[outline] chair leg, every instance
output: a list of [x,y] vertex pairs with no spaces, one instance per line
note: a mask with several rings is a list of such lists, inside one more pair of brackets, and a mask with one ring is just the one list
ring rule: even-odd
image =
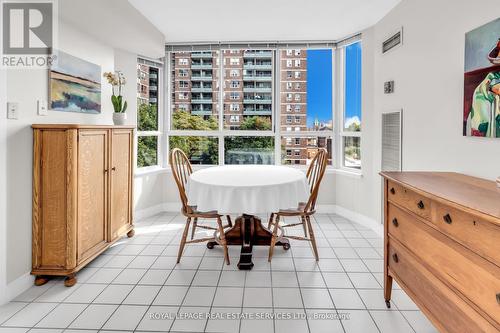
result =
[[217,221],[219,229],[221,245],[223,246],[224,255],[226,263],[228,266],[230,263],[228,251],[227,243],[225,237],[224,230],[221,218],[219,217],[217,217]]
[[228,225],[230,228],[233,227],[233,226],[230,215],[226,215],[227,220],[228,224]]
[[300,218],[302,223],[304,233],[304,237],[308,238],[307,226],[306,221],[304,217],[305,216],[301,216]]
[[179,248],[177,260],[177,263],[179,263],[185,246],[188,233],[191,220],[190,216],[189,218],[188,216],[186,223],[183,233]]
[[314,233],[310,220],[310,216],[306,216],[307,226],[309,230],[310,239],[312,244],[313,249],[316,261],[319,261],[319,257],[317,247]]
[[269,251],[268,262],[271,262],[275,245],[277,240],[277,235],[279,224],[280,215],[276,215],[276,219],[274,223],[273,233],[272,236],[270,247],[269,246]]
[[198,218],[194,218],[193,223],[191,234],[191,240],[195,239],[194,238],[195,233],[197,226]]
[[271,226],[272,226],[274,215],[274,213],[271,213],[270,216],[268,224],[268,227],[267,227],[270,231]]

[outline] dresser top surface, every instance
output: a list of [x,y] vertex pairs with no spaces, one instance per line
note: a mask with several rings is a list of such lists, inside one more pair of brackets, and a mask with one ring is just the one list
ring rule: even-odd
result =
[[136,125],[95,125],[73,124],[32,124],[32,128],[35,129],[105,129],[109,128],[113,129],[134,129]]
[[500,219],[500,188],[496,187],[496,182],[457,173],[445,172],[382,172],[381,175],[386,178],[409,187],[417,191],[426,193],[431,195],[477,211],[484,214]]

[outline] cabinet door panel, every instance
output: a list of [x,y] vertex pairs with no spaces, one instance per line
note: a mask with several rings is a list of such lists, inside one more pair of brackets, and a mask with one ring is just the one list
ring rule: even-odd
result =
[[78,197],[78,262],[84,260],[98,251],[105,245],[107,228],[107,207],[108,175],[108,131],[104,130],[80,130],[79,140]]
[[111,155],[111,177],[110,216],[111,220],[110,227],[110,241],[114,240],[125,232],[129,227],[131,223],[131,214],[132,168],[132,152],[133,132],[130,130],[113,130],[112,134]]

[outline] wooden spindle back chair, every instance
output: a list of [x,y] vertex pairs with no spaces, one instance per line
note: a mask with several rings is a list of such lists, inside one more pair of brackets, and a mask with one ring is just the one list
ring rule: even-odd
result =
[[[306,174],[310,191],[309,200],[305,203],[299,203],[298,209],[293,209],[281,210],[278,212],[271,214],[268,226],[268,230],[273,226],[273,234],[269,251],[268,261],[271,261],[275,245],[278,240],[284,236],[283,228],[292,227],[302,225],[304,232],[304,237],[288,235],[285,237],[298,240],[310,241],[312,246],[316,261],[320,260],[319,259],[314,232],[309,217],[315,213],[315,207],[321,182],[322,180],[328,164],[328,152],[324,149],[319,149],[316,155],[311,162]],[[299,217],[301,221],[297,223],[287,224],[280,226],[279,224],[281,216],[294,217]],[[282,234],[278,237],[278,230],[281,230]]]
[[[224,233],[224,228],[227,226],[232,226],[231,221],[228,215],[228,225],[224,226],[220,215],[216,211],[204,212],[198,211],[196,206],[190,206],[188,203],[188,199],[186,191],[186,187],[190,176],[193,173],[191,164],[185,153],[180,148],[174,148],[171,152],[169,162],[171,166],[173,176],[177,186],[182,204],[182,214],[187,217],[186,223],[180,244],[177,260],[179,264],[185,245],[185,244],[213,241],[217,241],[223,247],[224,251],[225,261],[229,265],[229,258],[227,246]],[[219,232],[219,240],[215,237],[207,237],[194,239],[195,232],[197,227],[200,228],[212,230]],[[198,224],[198,218],[212,219],[216,219],[217,223],[217,227]],[[193,222],[191,236],[191,240],[187,240],[191,219]]]

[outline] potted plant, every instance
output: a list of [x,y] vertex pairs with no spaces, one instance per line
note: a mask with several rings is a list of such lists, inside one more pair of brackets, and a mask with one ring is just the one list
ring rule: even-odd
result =
[[[126,79],[121,71],[115,71],[115,73],[109,72],[105,72],[103,75],[112,86],[112,94],[111,99],[113,106],[114,110],[113,117],[113,121],[115,125],[124,125],[127,118],[126,116],[127,102],[123,100],[122,91],[122,86],[126,84]],[[117,92],[117,94],[114,93]]]

